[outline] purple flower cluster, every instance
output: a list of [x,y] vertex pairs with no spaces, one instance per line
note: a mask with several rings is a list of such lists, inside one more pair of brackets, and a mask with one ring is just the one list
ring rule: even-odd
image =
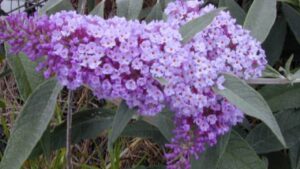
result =
[[[180,75],[183,75],[177,77],[177,82],[169,90],[176,91],[171,97],[170,105],[176,113],[175,118],[176,129],[174,131],[174,137],[170,145],[166,145],[174,151],[166,155],[169,169],[185,168],[189,168],[189,161],[192,154],[197,158],[198,153],[204,151],[207,145],[214,145],[217,141],[218,136],[225,134],[230,128],[243,120],[243,113],[231,104],[225,99],[219,96],[212,91],[213,86],[223,89],[224,78],[221,73],[228,72],[236,75],[244,79],[259,77],[266,65],[265,53],[262,49],[260,43],[250,36],[250,32],[242,28],[242,26],[236,24],[236,20],[231,17],[229,12],[221,11],[219,14],[207,28],[196,34],[192,40],[183,47],[188,54],[187,59],[184,60]],[[177,1],[169,4],[165,11],[168,18],[168,23],[178,29],[186,23],[215,9],[214,5],[209,5],[201,9],[202,1]]]
[[[266,64],[265,54],[261,47],[260,43],[250,36],[249,32],[238,25],[228,12],[221,12],[207,28],[200,32],[187,44],[181,44],[182,37],[179,32],[180,26],[193,19],[203,15],[215,9],[211,4],[202,8],[203,2],[195,0],[185,2],[180,0],[169,4],[165,11],[168,18],[166,22],[160,21],[154,21],[149,24],[135,20],[129,22],[124,18],[116,17],[106,20],[96,16],[85,16],[70,12],[60,12],[50,16],[40,16],[28,17],[24,14],[14,14],[0,20],[0,41],[5,41],[10,45],[12,52],[23,52],[32,60],[39,62],[38,70],[43,70],[45,77],[56,75],[60,83],[73,90],[83,85],[88,86],[98,98],[111,99],[122,98],[131,108],[136,107],[139,114],[151,116],[156,115],[166,106],[175,112],[174,119],[175,127],[173,140],[166,146],[171,149],[166,155],[169,169],[189,168],[190,157],[204,151],[207,145],[213,145],[217,142],[217,138],[230,130],[230,128],[243,120],[243,113],[225,99],[213,92],[212,87],[216,86],[221,89],[225,80],[221,73],[232,73],[244,79],[252,78],[260,76]],[[162,79],[167,83],[161,83]]]

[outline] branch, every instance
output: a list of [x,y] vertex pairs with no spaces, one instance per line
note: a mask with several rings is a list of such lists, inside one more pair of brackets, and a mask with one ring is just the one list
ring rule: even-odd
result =
[[66,168],[68,169],[72,169],[72,161],[71,138],[72,121],[72,106],[73,92],[74,91],[70,90],[68,92],[68,98],[67,103],[68,101],[67,119],[67,127],[66,144],[66,157],[67,161]]
[[273,85],[271,84],[276,85],[283,85],[287,84],[300,83],[300,79],[290,80],[286,78],[259,78],[255,79],[250,79],[245,81],[249,84],[255,84],[260,85],[258,84]]

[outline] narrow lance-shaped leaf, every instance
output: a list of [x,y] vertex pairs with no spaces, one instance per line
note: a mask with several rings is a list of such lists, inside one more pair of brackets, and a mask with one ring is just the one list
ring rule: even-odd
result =
[[298,69],[292,76],[293,79],[300,79],[300,69]]
[[299,108],[300,106],[300,84],[295,84],[293,85],[269,85],[262,88],[259,91],[265,99],[273,112],[275,112],[292,108]]
[[5,65],[1,72],[0,73],[0,79],[10,74],[11,72],[12,74],[12,71],[9,65]]
[[267,168],[266,164],[262,161],[256,153],[246,141],[240,135],[235,132],[232,132],[228,145],[226,148],[225,152],[220,161],[218,165],[217,169],[267,169]]
[[228,145],[229,139],[231,134],[229,133],[225,135],[218,139],[218,143],[212,147],[208,148],[203,154],[201,154],[198,160],[192,160],[192,168],[190,169],[216,169],[217,166],[225,152],[226,149]]
[[285,67],[285,71],[287,76],[289,76],[291,71],[291,66],[294,56],[295,55],[291,55],[287,61],[286,60]]
[[[41,73],[36,72],[35,68],[37,64],[29,60],[24,54],[21,53],[16,56],[15,56],[11,54],[7,54],[7,59],[10,66],[12,70],[18,86],[19,92],[24,101],[25,101],[35,88],[44,81],[44,79]],[[8,48],[5,50],[8,51]]]
[[225,89],[223,90],[222,90],[215,88],[214,89],[215,92],[223,96],[246,114],[261,120],[262,121],[267,125],[276,136],[283,146],[286,147],[286,145],[285,141],[278,124],[273,114],[268,105],[262,96],[252,88],[243,81],[236,77],[232,75],[224,74],[226,80],[224,84]]
[[123,131],[128,123],[131,119],[134,114],[135,110],[128,107],[124,101],[120,104],[120,105],[117,111],[113,120],[112,128],[111,132],[109,136],[109,146],[112,146],[115,141],[116,141]]
[[31,152],[42,136],[43,133],[46,129],[53,115],[56,103],[56,99],[58,95],[62,88],[55,79],[50,79],[38,87],[27,100],[22,110],[15,123],[5,151],[0,166],[1,169],[19,169],[30,154]]
[[122,17],[126,17],[128,19],[137,19],[142,9],[143,4],[143,0],[118,0],[116,1],[117,5],[117,15]]
[[153,20],[161,20],[163,16],[163,13],[161,5],[159,2],[159,0],[153,7],[148,15],[145,20],[148,22],[152,21]]
[[192,20],[184,25],[180,28],[180,32],[183,38],[182,42],[185,43],[186,43],[191,40],[194,36],[208,26],[218,14],[221,10],[226,9],[224,8],[219,8],[215,10],[197,18]]
[[282,10],[287,21],[298,42],[299,44],[300,42],[300,14],[297,10],[286,4],[283,4],[282,6]]
[[164,10],[170,2],[174,1],[176,0],[160,0],[161,2],[162,9]]
[[0,63],[2,63],[6,56],[5,48],[4,44],[0,44]]
[[68,11],[70,10],[74,10],[74,9],[71,2],[67,0],[50,0],[46,2],[44,6],[40,9],[39,13],[44,14],[49,14],[47,15],[53,14],[60,11],[64,10]]
[[[253,130],[252,129],[246,139],[251,146],[255,149],[257,153],[268,153],[278,151],[284,149],[284,148],[272,133],[270,132],[265,124],[259,124],[261,125],[257,125]],[[282,112],[278,113],[275,115],[282,132],[287,144],[288,148],[292,147],[300,141],[300,111],[289,110],[285,110]]]
[[265,49],[267,57],[268,62],[270,65],[274,65],[279,59],[281,55],[284,45],[286,34],[287,29],[287,25],[285,19],[282,17],[278,17],[269,35],[263,44],[263,48]]
[[[74,114],[72,120],[72,126],[71,130],[72,134],[71,137],[72,144],[78,143],[82,140],[87,139],[93,139],[100,135],[104,131],[110,128],[112,124],[113,117],[113,113],[111,111],[104,109],[92,109],[90,110],[85,110]],[[45,141],[50,143],[48,147],[46,148],[48,152],[56,150],[60,148],[65,147],[66,143],[66,121],[53,129],[54,130],[47,135],[45,132],[39,144],[35,147],[33,152],[31,154],[30,158],[34,158],[44,152],[43,147]]]
[[[91,11],[95,8],[96,4],[96,0],[89,0],[88,2],[87,0],[87,5],[88,11]],[[101,2],[103,2],[102,0]]]
[[277,7],[276,9],[276,0],[254,0],[254,1],[249,10],[245,20],[244,27],[249,30],[251,31],[252,36],[253,36],[258,40],[261,42],[265,42],[264,41],[267,37],[274,23],[275,23]]
[[6,104],[4,100],[2,99],[0,99],[0,110],[1,108],[4,109],[6,108]]
[[300,4],[300,0],[278,0],[276,1],[289,3],[296,6]]
[[266,67],[264,71],[263,72],[263,77],[279,78],[284,78],[284,76],[282,75],[275,69],[271,66],[270,65],[266,65]]
[[300,143],[298,143],[296,144],[289,149],[289,157],[291,165],[291,168],[294,169],[300,169]]
[[97,5],[90,13],[90,14],[99,16],[104,17],[105,4],[105,0],[103,0],[98,4]]
[[167,143],[167,141],[160,131],[155,127],[152,125],[147,123],[147,122],[139,120],[130,124],[128,124],[124,130],[121,135],[123,137],[135,137],[146,138],[151,139],[157,143],[162,145],[166,143]]
[[235,0],[220,0],[219,3],[219,7],[227,7],[227,8],[232,16],[235,18],[236,18],[238,24],[243,24],[245,19],[246,15],[245,11],[243,10]]
[[173,113],[171,111],[165,110],[161,112],[160,113],[153,117],[144,117],[143,120],[156,127],[157,127],[164,136],[166,139],[170,141],[173,136],[172,132],[174,128],[173,117]]

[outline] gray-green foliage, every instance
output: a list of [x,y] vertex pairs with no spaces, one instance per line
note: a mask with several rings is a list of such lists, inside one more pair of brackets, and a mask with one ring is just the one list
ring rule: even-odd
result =
[[187,43],[189,41],[199,32],[205,28],[210,24],[220,11],[224,9],[225,8],[221,8],[219,9],[213,10],[213,11],[206,14],[198,18],[192,20],[184,25],[180,28],[180,32],[182,36],[183,40],[182,41],[183,43]]
[[232,16],[237,20],[237,23],[242,24],[243,24],[246,16],[246,14],[244,10],[244,9],[241,8],[235,0],[219,0],[219,7],[226,7],[229,11]]
[[285,142],[279,127],[275,119],[271,110],[266,102],[262,96],[252,88],[243,81],[234,76],[225,74],[224,77],[225,75],[226,80],[224,85],[225,89],[223,90],[222,90],[215,88],[215,92],[223,96],[246,114],[253,117],[257,118],[265,123],[281,143],[284,147],[285,146]]
[[[91,109],[89,110],[84,110],[74,114],[72,120],[73,126],[72,124],[71,133],[72,131],[71,142],[74,144],[79,142],[85,139],[94,139],[98,136],[103,132],[109,129],[112,125],[113,117],[114,113],[110,110],[104,109]],[[66,143],[66,122],[65,122],[55,127],[52,132],[45,132],[41,140],[37,146],[36,146],[31,155],[31,158],[35,158],[46,151],[50,152],[56,150],[60,148],[65,147]]]
[[172,131],[174,127],[173,120],[173,112],[170,112],[169,110],[165,110],[153,117],[144,117],[143,119],[150,124],[157,127],[166,139],[170,140],[172,137]]
[[118,0],[116,1],[117,5],[117,15],[122,17],[126,17],[128,19],[137,19],[142,9],[143,1],[144,0]]
[[2,159],[0,164],[0,168],[11,169],[19,169],[22,165],[25,160],[26,160],[46,129],[53,115],[56,103],[56,99],[62,87],[54,79],[50,79],[42,84],[38,87],[36,89],[28,99],[22,109],[12,129],[11,134],[9,139]]
[[274,112],[291,108],[299,108],[300,106],[300,84],[296,84],[292,85],[269,85],[262,88],[259,91],[266,100],[268,104],[272,110]]
[[289,152],[289,156],[291,164],[292,169],[300,169],[300,143],[295,144],[294,146],[290,147]]
[[[247,140],[252,147],[259,153],[267,153],[276,151],[284,149],[284,148],[276,138],[268,129],[265,124],[261,124],[257,126],[251,131],[247,137]],[[286,110],[276,114],[276,118],[280,127],[287,144],[288,148],[292,147],[300,141],[300,111],[288,110]]]
[[246,140],[241,137],[238,133],[234,132],[226,135],[221,138],[216,146],[209,148],[206,152],[201,155],[199,160],[195,161],[192,161],[192,169],[208,169],[206,168],[213,169],[267,169],[266,165],[259,157],[256,153],[246,141]]
[[24,101],[28,98],[29,95],[33,92],[36,87],[44,81],[43,75],[35,70],[35,68],[37,65],[36,63],[29,60],[24,54],[20,53],[21,54],[17,54],[17,56],[11,54],[7,54],[7,60],[11,68],[13,73],[16,80],[20,95]]
[[219,163],[218,168],[219,169],[267,169],[266,165],[260,158],[247,142],[240,136],[236,133],[232,132],[230,139],[227,146],[224,154]]
[[98,4],[93,9],[90,13],[91,15],[95,15],[99,16],[104,17],[105,3],[107,1],[104,0],[102,1]]
[[278,17],[272,29],[271,30],[269,35],[265,41],[263,45],[264,50],[265,49],[268,61],[268,62],[270,65],[274,65],[278,60],[280,57],[281,56],[284,45],[286,33],[287,31],[287,25],[285,19],[282,17],[279,18]]
[[109,145],[112,146],[115,141],[116,141],[123,131],[128,123],[131,119],[135,112],[135,110],[131,109],[127,106],[125,102],[122,102],[119,107],[115,115],[113,120],[112,127],[111,131],[109,135]]
[[[192,159],[192,169],[266,169],[272,161],[261,157],[257,154],[268,153],[288,149],[292,169],[300,169],[300,121],[300,88],[299,84],[279,85],[251,86],[234,76],[226,74],[225,91],[214,87],[215,92],[224,97],[247,115],[253,117],[247,119],[250,123],[246,125],[238,125],[230,134],[220,137],[218,143],[201,154],[198,160]],[[249,30],[256,39],[262,42],[267,55],[268,64],[275,68],[268,67],[264,74],[269,78],[283,78],[284,74],[278,73],[275,69],[287,63],[288,72],[295,79],[300,77],[300,71],[297,62],[299,44],[291,44],[293,37],[299,42],[300,32],[300,0],[245,0],[241,3],[235,0],[216,0],[208,2],[219,3],[219,8],[185,24],[179,30],[183,38],[182,43],[186,43],[190,40],[199,32],[208,26],[221,10],[228,10],[241,26]],[[55,150],[65,147],[66,122],[56,126],[51,130],[48,124],[53,114],[57,96],[61,89],[55,80],[44,81],[42,75],[34,70],[36,63],[29,61],[22,53],[14,57],[9,55],[5,57],[1,51],[0,62],[7,60],[16,79],[20,94],[25,104],[12,131],[0,168],[11,169],[18,169],[31,153],[32,160],[40,154],[48,155]],[[161,145],[170,141],[173,136],[172,130],[174,129],[173,118],[174,113],[166,109],[154,117],[142,117],[134,118],[135,109],[130,109],[123,101],[116,112],[103,109],[94,109],[75,113],[73,118],[72,135],[72,144],[77,143],[85,139],[93,139],[105,132],[109,133],[109,147],[112,151],[120,148],[117,140],[121,137],[138,137],[151,140]],[[140,19],[148,21],[167,19],[162,12],[170,0],[160,0],[149,6],[145,6],[145,0],[117,0],[115,11],[108,14],[105,7],[107,1],[103,0],[96,6],[95,1],[88,1],[88,8],[89,14],[110,17],[114,12],[118,15],[127,19]],[[62,0],[50,0],[40,9],[40,13],[49,14],[64,10],[74,10],[70,1]],[[154,167],[141,166],[136,168],[146,169],[165,168],[164,166]],[[0,104],[1,109],[5,108],[6,102],[1,99]],[[163,85],[168,83],[163,79],[156,79]],[[291,53],[295,53],[294,60],[288,58]],[[240,131],[241,135],[234,131]]]
[[71,2],[66,0],[50,0],[48,1],[47,1],[45,5],[40,9],[39,13],[44,14],[53,14],[60,11],[64,10],[71,11],[69,10],[74,10],[73,6]]
[[297,40],[298,42],[299,44],[300,42],[300,15],[299,11],[298,11],[292,7],[286,4],[283,4],[282,7],[283,12],[286,19]]
[[244,23],[244,27],[249,30],[250,30],[252,35],[258,40],[262,42],[265,40],[269,33],[276,19],[276,0],[254,0],[254,1],[249,10]]
[[208,168],[213,169],[217,169],[217,166],[218,168],[220,162],[224,155],[228,145],[230,137],[231,137],[231,133],[229,133],[219,138],[217,145],[216,145],[212,147],[208,148],[208,150],[202,154],[198,160],[193,159],[192,162],[192,169],[203,169]]
[[158,0],[157,2],[152,8],[146,17],[145,20],[148,22],[155,20],[161,20],[163,17],[163,11],[160,3],[159,2]]

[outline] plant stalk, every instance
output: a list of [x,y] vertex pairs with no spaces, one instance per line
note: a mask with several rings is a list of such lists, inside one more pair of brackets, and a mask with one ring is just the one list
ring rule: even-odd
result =
[[249,84],[258,85],[282,85],[291,84],[300,83],[300,79],[298,79],[292,80],[292,81],[286,78],[258,78],[254,79],[250,79],[245,81]]
[[69,90],[68,95],[68,102],[67,119],[67,126],[66,143],[66,161],[67,159],[66,169],[72,169],[72,158],[71,141],[71,137],[72,121],[72,107],[73,91],[71,90]]
[[[72,104],[73,94],[74,94],[72,90],[69,90],[68,95],[68,102],[67,119],[67,133],[66,144],[67,150],[66,154],[67,164],[66,169],[73,169],[72,164],[72,157],[71,146],[71,142],[72,134],[71,136],[72,124],[72,109],[73,105]],[[80,13],[84,15],[86,5],[87,1],[88,0],[82,0],[82,2],[80,8]]]

